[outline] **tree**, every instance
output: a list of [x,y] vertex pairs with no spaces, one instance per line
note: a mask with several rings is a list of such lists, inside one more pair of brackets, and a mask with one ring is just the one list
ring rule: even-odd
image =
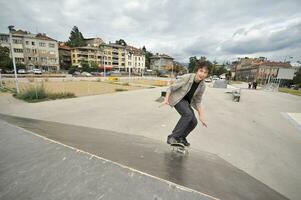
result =
[[127,44],[123,39],[119,39],[118,41],[117,39],[115,43],[123,46],[127,46]]
[[90,64],[91,69],[94,71],[98,70],[99,64],[95,61],[91,61]]
[[144,45],[142,48],[142,50],[145,56],[145,67],[148,69],[150,69],[150,57],[154,56],[153,55],[150,51],[147,51],[147,50]]
[[85,46],[86,44],[84,38],[82,34],[79,30],[77,26],[74,26],[71,32],[70,31],[70,36],[68,41],[66,43],[68,46],[73,47],[78,47]]
[[190,57],[189,60],[189,66],[188,67],[189,73],[194,72],[194,70],[196,63],[198,60],[196,56],[192,56],[194,57]]
[[16,68],[19,69],[25,69],[26,68],[25,64],[18,62],[16,64]]
[[13,65],[12,60],[9,56],[10,55],[10,51],[9,48],[0,46],[0,68],[5,69],[13,69]]
[[298,85],[298,89],[300,87],[301,89],[301,67],[300,67],[297,72],[296,72],[294,77],[293,80],[293,84],[294,84]]

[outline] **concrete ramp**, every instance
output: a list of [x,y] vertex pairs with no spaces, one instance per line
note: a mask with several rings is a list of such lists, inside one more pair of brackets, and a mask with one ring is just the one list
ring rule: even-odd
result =
[[0,119],[0,200],[80,200],[98,200],[102,199],[119,200],[142,200],[151,199],[155,200],[172,199],[181,200],[185,199],[204,200],[208,200],[215,199],[206,195],[172,183],[145,174],[92,155],[66,146],[43,139],[23,130],[10,125]]
[[[171,152],[169,146],[162,142],[139,136],[130,135],[104,130],[45,121],[4,115],[0,115],[0,119],[33,132],[33,134],[26,133],[22,130],[1,122],[1,139],[0,154],[1,158],[0,165],[0,179],[5,181],[0,181],[0,199],[23,199],[28,197],[39,199],[34,197],[44,194],[48,197],[43,199],[101,199],[205,199],[227,199],[231,200],[240,199],[248,200],[255,199],[288,199],[279,193],[222,159],[216,155],[191,149],[188,155],[184,156]],[[36,137],[35,134],[52,140]],[[20,198],[16,198],[16,191]]]

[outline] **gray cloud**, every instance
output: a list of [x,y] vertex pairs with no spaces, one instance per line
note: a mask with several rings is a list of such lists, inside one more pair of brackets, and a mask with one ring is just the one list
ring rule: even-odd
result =
[[278,0],[249,0],[243,1],[237,0],[225,1],[191,0],[183,1],[169,0],[153,1],[147,0],[143,1],[133,0],[129,1],[115,0],[111,1],[75,0],[56,0],[50,1],[40,0],[29,0],[25,2],[20,0],[8,1],[0,0],[0,32],[7,32],[7,26],[13,24],[18,29],[23,29],[33,32],[44,32],[56,39],[62,41],[67,40],[73,25],[77,25],[85,37],[101,37],[107,42],[122,38],[130,44],[140,47],[145,45],[148,50],[155,52],[166,53],[181,61],[187,62],[190,56],[206,56],[211,59],[223,60],[246,55],[254,55],[269,56],[274,59],[281,59],[288,53],[297,60],[301,60],[300,53],[300,30],[301,16],[299,12],[301,5],[301,1],[297,0],[282,1]]
[[244,28],[236,31],[231,38],[223,43],[221,49],[226,51],[230,53],[238,54],[240,53],[244,54],[260,52],[266,52],[275,51],[287,48],[293,48],[301,45],[301,18],[299,18],[297,22],[292,22],[292,25],[288,21],[286,26],[282,24],[280,26],[270,27],[266,24],[261,24],[255,25],[248,29]]

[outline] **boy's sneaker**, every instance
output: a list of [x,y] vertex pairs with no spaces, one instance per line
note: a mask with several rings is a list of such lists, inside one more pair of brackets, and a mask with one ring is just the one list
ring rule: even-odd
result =
[[168,137],[167,140],[167,144],[175,144],[180,142],[175,138],[173,137]]
[[190,145],[190,144],[187,140],[186,138],[181,138],[180,141],[182,144],[185,144],[183,145],[189,147]]

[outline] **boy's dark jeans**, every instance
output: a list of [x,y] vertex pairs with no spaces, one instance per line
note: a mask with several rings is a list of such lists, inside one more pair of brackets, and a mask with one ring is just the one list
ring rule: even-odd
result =
[[180,138],[186,138],[191,131],[195,128],[198,122],[197,118],[196,118],[193,110],[190,105],[188,101],[184,99],[181,100],[181,101],[174,106],[177,111],[181,116],[177,124],[172,132],[172,134],[167,137],[173,137],[177,139]]

